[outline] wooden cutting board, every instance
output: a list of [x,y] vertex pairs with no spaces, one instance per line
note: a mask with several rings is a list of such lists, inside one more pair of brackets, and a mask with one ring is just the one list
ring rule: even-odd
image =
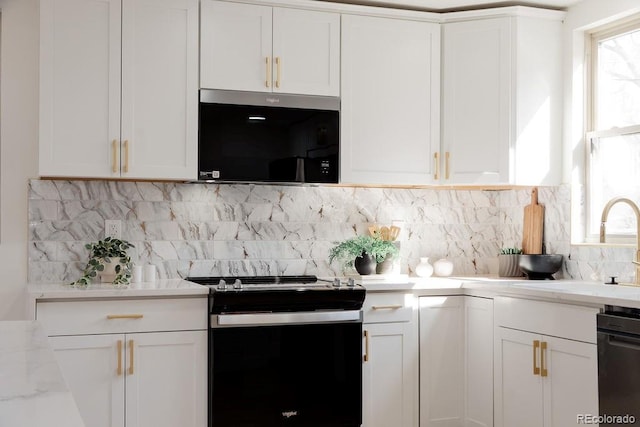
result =
[[524,207],[523,239],[522,248],[524,254],[542,254],[543,233],[544,215],[544,206],[539,204],[538,203],[538,187],[532,189],[531,196],[531,204]]

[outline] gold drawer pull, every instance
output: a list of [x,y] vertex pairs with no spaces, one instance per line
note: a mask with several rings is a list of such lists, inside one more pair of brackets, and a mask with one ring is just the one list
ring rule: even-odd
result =
[[540,369],[537,365],[537,353],[540,346],[540,341],[538,340],[534,340],[533,343],[533,374],[536,375],[540,375]]
[[450,159],[450,152],[445,152],[445,179],[448,180],[449,180],[450,176],[450,165],[449,167]]
[[548,375],[548,371],[546,367],[545,359],[545,355],[547,348],[547,342],[543,341],[541,344],[540,358],[541,362],[541,369],[540,373],[541,377],[547,377]]
[[403,305],[399,304],[397,305],[388,305],[372,306],[372,309],[375,310],[394,310],[399,309],[403,307]]
[[366,330],[364,330],[365,346],[365,353],[363,359],[364,362],[368,362],[369,360],[369,332]]
[[119,319],[139,319],[143,318],[143,314],[115,314],[111,315],[107,315],[106,317],[108,320]]
[[130,364],[128,372],[128,375],[133,375],[134,371],[134,341],[130,339],[129,344],[129,349],[130,355],[129,360],[130,358]]
[[125,159],[123,167],[123,172],[128,174],[129,170],[129,141],[125,139],[124,144],[124,155]]
[[277,75],[275,86],[276,88],[280,88],[281,82],[281,59],[280,57],[276,57],[275,60],[276,65]]
[[271,83],[271,59],[270,57],[266,57],[266,79],[265,84],[267,88],[269,88]]
[[112,142],[112,172],[117,174],[118,170],[117,149],[117,140],[114,139]]
[[434,180],[438,180],[439,178],[439,169],[440,165],[439,158],[439,152],[435,152],[434,155],[435,169],[434,176]]
[[122,349],[123,341],[118,339],[117,344],[117,350],[118,354],[117,359],[117,372],[116,370],[117,376],[123,375],[122,374]]

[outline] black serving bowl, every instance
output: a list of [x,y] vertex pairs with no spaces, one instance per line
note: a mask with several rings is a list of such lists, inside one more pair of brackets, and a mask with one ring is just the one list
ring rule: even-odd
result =
[[563,255],[559,254],[521,254],[519,260],[519,266],[521,271],[526,275],[528,279],[535,280],[554,280],[553,274],[559,271],[562,265]]

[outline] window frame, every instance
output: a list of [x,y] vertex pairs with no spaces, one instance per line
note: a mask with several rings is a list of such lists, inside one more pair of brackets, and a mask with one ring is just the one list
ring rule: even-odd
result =
[[[586,80],[585,143],[585,210],[584,239],[586,243],[599,243],[599,233],[591,233],[591,222],[595,220],[600,221],[600,215],[593,219],[591,205],[591,174],[592,164],[591,160],[592,146],[595,139],[640,133],[640,123],[628,126],[605,129],[596,129],[597,117],[598,93],[597,89],[598,75],[598,44],[602,41],[631,32],[640,30],[640,13],[597,28],[585,33],[585,62]],[[619,234],[607,233],[607,243],[631,244],[635,245],[638,237],[634,234]]]

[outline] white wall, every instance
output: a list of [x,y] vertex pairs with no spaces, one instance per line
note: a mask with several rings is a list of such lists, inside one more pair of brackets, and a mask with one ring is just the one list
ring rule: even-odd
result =
[[0,320],[25,318],[25,288],[27,277],[27,247],[28,237],[27,190],[28,179],[37,176],[38,106],[38,47],[39,39],[38,0],[0,0],[1,25],[0,46],[0,107],[1,111],[0,136]]

